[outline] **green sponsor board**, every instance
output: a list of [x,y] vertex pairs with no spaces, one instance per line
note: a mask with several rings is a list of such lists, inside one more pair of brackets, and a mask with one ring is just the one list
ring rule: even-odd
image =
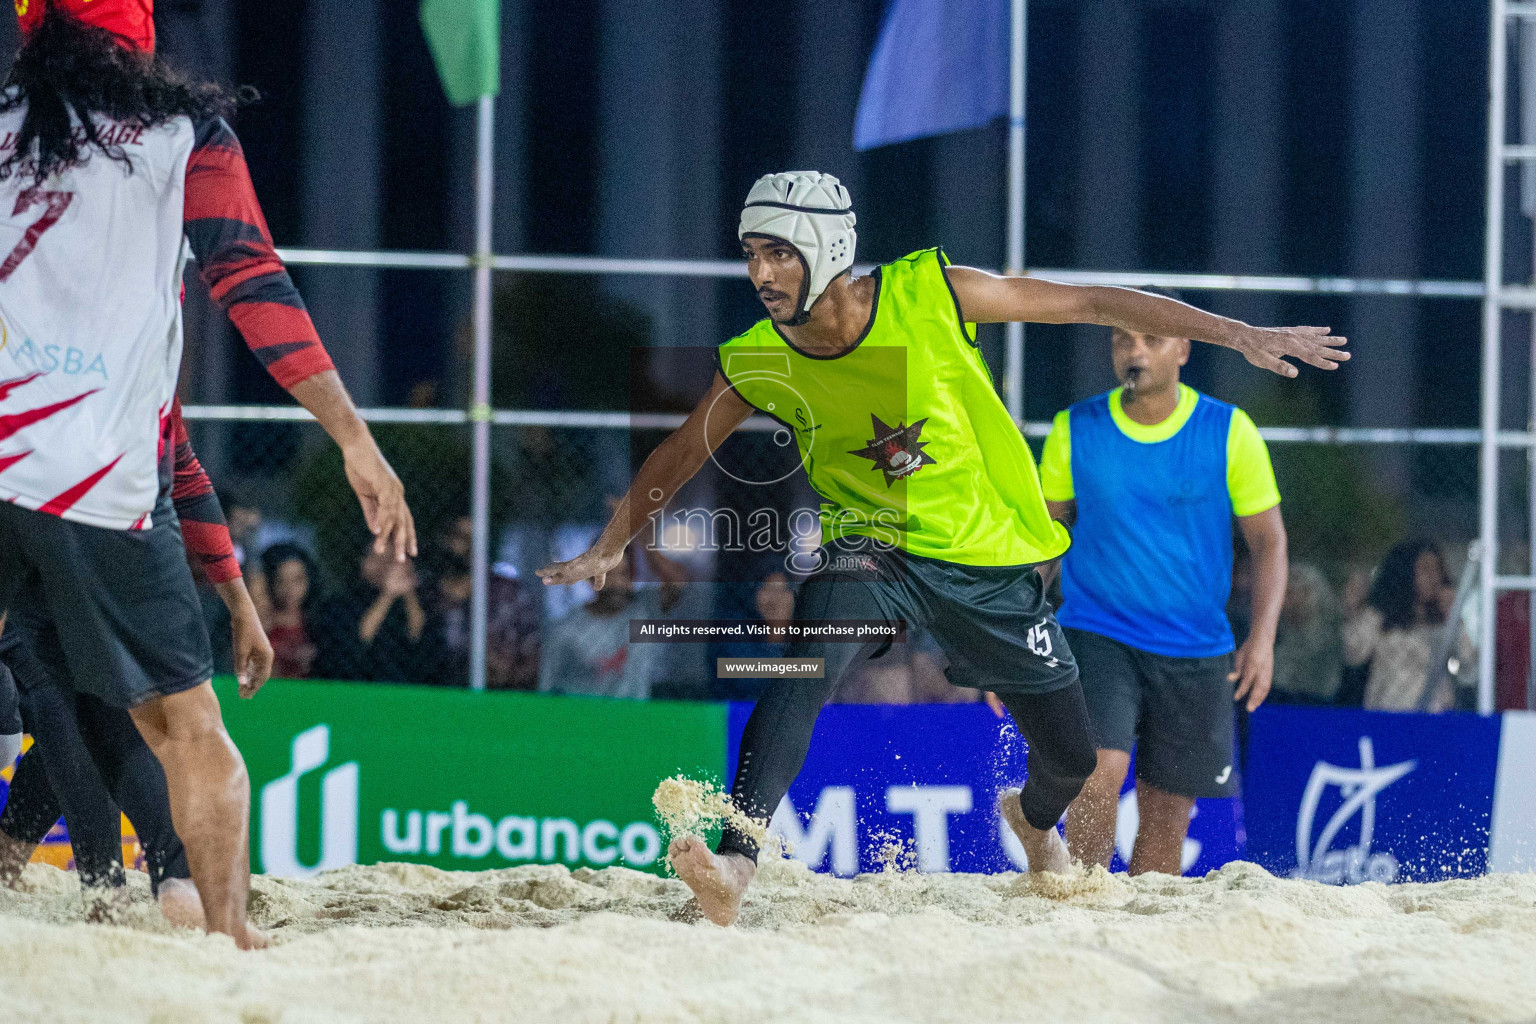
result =
[[663,851],[650,799],[659,780],[680,772],[696,778],[719,779],[725,770],[725,710],[723,705],[621,701],[443,690],[391,685],[274,681],[250,702],[238,699],[232,679],[216,682],[229,731],[244,755],[252,778],[252,870],[300,878],[352,863],[408,861],[454,870],[483,870],[537,862],[659,870]]

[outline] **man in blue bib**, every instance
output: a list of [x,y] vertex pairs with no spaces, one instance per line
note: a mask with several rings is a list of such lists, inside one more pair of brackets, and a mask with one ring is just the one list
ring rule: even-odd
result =
[[[1190,340],[1116,330],[1112,334],[1114,371],[1123,386],[1075,405],[1057,415],[1044,449],[1040,480],[1052,514],[1073,527],[1073,545],[1063,558],[1061,622],[1077,660],[1098,751],[1097,767],[1067,813],[1067,841],[1074,858],[1108,866],[1114,847],[1118,800],[1133,749],[1137,756],[1138,831],[1129,871],[1181,874],[1181,852],[1195,798],[1232,795],[1238,787],[1233,752],[1235,701],[1245,699],[1250,711],[1262,703],[1271,685],[1275,633],[1286,587],[1286,538],[1274,475],[1263,441],[1246,413],[1180,384],[1180,368],[1189,361]],[[1231,589],[1234,515],[1251,552],[1255,575],[1250,636],[1234,656],[1234,637],[1224,611]]]

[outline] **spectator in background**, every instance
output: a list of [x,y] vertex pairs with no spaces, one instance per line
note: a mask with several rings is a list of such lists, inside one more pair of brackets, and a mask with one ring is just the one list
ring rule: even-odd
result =
[[1292,562],[1275,645],[1275,663],[1272,699],[1281,703],[1306,704],[1332,704],[1340,686],[1343,652],[1343,616],[1340,602],[1320,569],[1308,563]]
[[[788,575],[780,569],[769,569],[756,584],[748,582],[734,583],[720,592],[716,615],[720,619],[751,621],[754,615],[763,624],[783,630],[793,618],[795,593]],[[717,666],[717,658],[774,658],[784,656],[788,646],[787,642],[751,637],[715,641],[710,645],[707,659],[711,667]],[[733,678],[712,680],[708,695],[710,699],[733,701],[750,701],[759,698],[769,682],[766,678]],[[779,564],[775,558],[770,564]]]
[[267,548],[260,557],[259,564],[266,583],[267,602],[261,618],[274,652],[273,676],[279,678],[302,679],[309,678],[317,656],[317,648],[313,638],[318,600],[318,567],[314,560],[303,548],[291,543],[278,543]]
[[[1389,551],[1369,583],[1359,573],[1351,577],[1345,591],[1344,663],[1349,666],[1368,666],[1363,707],[1378,710],[1443,712],[1454,707],[1454,689],[1450,674],[1437,670],[1431,684],[1431,668],[1447,619],[1454,609],[1455,590],[1442,555],[1434,544],[1423,539],[1398,543]],[[1464,630],[1459,632],[1453,651],[1459,667],[1471,665],[1475,659]]]
[[436,682],[436,652],[431,641],[434,635],[420,593],[420,585],[414,561],[396,562],[390,553],[375,552],[371,545],[361,559],[359,580],[342,595],[324,603],[317,617],[315,642],[318,649],[313,672],[319,677],[338,680],[423,683]]
[[677,604],[686,576],[681,566],[652,549],[645,549],[649,565],[662,582],[660,587],[637,588],[634,583],[634,553],[640,548],[630,547],[619,565],[608,572],[604,587],[593,600],[570,611],[546,629],[538,690],[545,693],[649,699],[664,652],[661,643],[629,643],[629,624],[631,619],[660,619]]
[[226,515],[236,560],[245,572],[251,567],[246,564],[256,555],[255,546],[257,537],[263,522],[263,516],[259,507],[247,497],[243,490],[227,486],[218,488],[216,493]]
[[[516,567],[509,563],[499,563],[492,568],[488,584],[486,659],[487,688],[532,690],[537,688],[539,668],[539,608],[534,594],[518,579]],[[438,681],[447,685],[467,685],[471,626],[473,520],[467,515],[455,519],[435,538],[431,553],[432,608],[440,633]]]
[[[240,566],[252,602],[263,622],[267,620],[269,605],[265,581],[258,562],[254,559],[256,535],[262,523],[262,515],[259,509],[245,498],[244,492],[232,487],[215,488],[216,498],[224,508],[236,564]],[[217,674],[231,674],[235,671],[232,659],[233,643],[232,627],[228,610],[218,593],[195,560],[189,560],[214,654],[214,669]]]

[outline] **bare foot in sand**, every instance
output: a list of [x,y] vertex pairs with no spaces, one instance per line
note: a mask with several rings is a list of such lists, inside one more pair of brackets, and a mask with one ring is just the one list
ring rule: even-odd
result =
[[701,915],[717,925],[730,926],[738,916],[745,893],[756,871],[756,865],[747,857],[734,853],[719,855],[710,850],[704,840],[694,836],[683,836],[674,840],[669,847],[669,859],[677,875],[692,890]]
[[1055,828],[1040,830],[1030,825],[1024,815],[1020,800],[1021,789],[1009,788],[998,795],[999,812],[1023,845],[1031,872],[1070,873],[1072,866],[1072,859],[1065,842]]
[[207,925],[199,893],[190,879],[168,878],[160,883],[157,899],[162,914],[166,921],[176,928],[202,929]]
[[237,948],[246,951],[264,950],[270,946],[271,940],[262,932],[254,926],[247,923],[244,927],[244,936],[234,936]]

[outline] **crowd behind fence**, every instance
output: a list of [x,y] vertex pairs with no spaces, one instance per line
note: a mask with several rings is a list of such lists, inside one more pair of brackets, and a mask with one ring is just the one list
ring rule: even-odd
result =
[[[771,622],[790,617],[798,567],[787,555],[816,542],[814,497],[772,429],[741,432],[674,502],[660,526],[601,599],[586,586],[545,588],[533,572],[548,561],[572,557],[592,542],[643,456],[663,437],[672,418],[552,412],[491,430],[491,536],[486,653],[487,687],[683,699],[750,699],[766,680],[716,678],[717,658],[783,654],[774,644],[749,641],[630,645],[630,617]],[[404,481],[421,531],[421,556],[405,567],[369,553],[369,535],[341,472],[340,455],[314,424],[191,409],[193,443],[210,458],[248,577],[278,652],[277,675],[463,687],[469,680],[472,575],[468,423],[410,422],[412,409],[372,418],[381,444]],[[1458,432],[1399,432],[1368,440],[1283,429],[1268,432],[1289,534],[1292,582],[1277,646],[1276,699],[1313,703],[1370,703],[1365,684],[1386,658],[1361,640],[1370,579],[1394,544],[1419,537],[1442,553],[1443,586],[1457,590],[1478,524],[1478,448]],[[1414,657],[1438,663],[1414,700],[1433,709],[1476,707],[1476,587],[1434,599]],[[944,681],[939,651],[920,632],[844,686],[839,700],[901,703],[974,699]],[[1509,594],[1499,608],[1500,707],[1524,707],[1529,607]],[[1240,635],[1247,615],[1240,538],[1231,617]],[[741,539],[767,513],[780,536],[755,550]],[[1525,560],[1525,537],[1509,537],[1502,556],[1517,568]],[[207,606],[219,649],[228,629],[211,594]],[[1032,423],[1025,430],[1037,447],[1046,425]],[[1503,499],[1523,509],[1526,496],[1509,488]],[[492,422],[524,419],[524,415],[496,414]]]

